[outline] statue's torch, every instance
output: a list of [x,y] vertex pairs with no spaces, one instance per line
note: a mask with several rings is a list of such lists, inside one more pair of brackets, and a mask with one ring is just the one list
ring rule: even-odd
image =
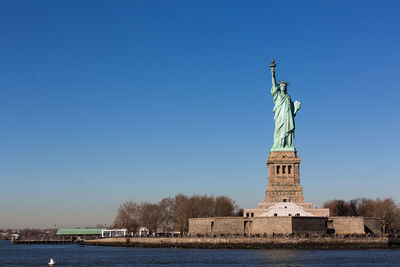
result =
[[275,68],[276,66],[275,61],[276,60],[272,59],[270,65],[268,65],[272,68]]

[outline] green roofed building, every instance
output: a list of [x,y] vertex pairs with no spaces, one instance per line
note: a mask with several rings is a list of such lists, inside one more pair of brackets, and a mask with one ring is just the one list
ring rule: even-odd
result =
[[58,229],[56,235],[59,236],[73,237],[80,238],[89,239],[102,237],[102,232],[107,229],[103,228],[96,228],[94,229]]

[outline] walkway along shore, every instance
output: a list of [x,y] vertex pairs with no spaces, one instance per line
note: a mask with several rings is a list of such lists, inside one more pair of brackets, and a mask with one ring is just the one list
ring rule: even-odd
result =
[[400,238],[384,238],[362,237],[348,237],[344,238],[336,237],[310,237],[306,238],[282,237],[260,237],[256,238],[248,237],[226,237],[209,238],[205,237],[199,238],[171,238],[161,237],[159,238],[109,238],[83,241],[85,245],[113,246],[128,247],[159,248],[190,248],[213,249],[400,249]]

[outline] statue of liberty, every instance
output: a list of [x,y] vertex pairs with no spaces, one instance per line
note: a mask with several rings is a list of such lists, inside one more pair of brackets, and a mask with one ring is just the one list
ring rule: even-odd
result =
[[299,101],[292,102],[290,97],[287,92],[288,81],[282,81],[277,85],[275,74],[275,69],[276,65],[273,59],[270,64],[272,76],[272,84],[271,93],[273,98],[274,106],[273,112],[275,113],[274,117],[275,123],[274,142],[271,151],[295,151],[294,143],[295,125],[294,118],[301,105]]

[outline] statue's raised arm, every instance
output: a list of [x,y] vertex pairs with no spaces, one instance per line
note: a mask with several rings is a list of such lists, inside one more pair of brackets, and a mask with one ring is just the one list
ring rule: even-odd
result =
[[276,82],[275,69],[276,66],[275,61],[273,58],[270,65],[272,77],[272,86],[271,93],[273,93],[277,91],[278,90],[278,86]]

